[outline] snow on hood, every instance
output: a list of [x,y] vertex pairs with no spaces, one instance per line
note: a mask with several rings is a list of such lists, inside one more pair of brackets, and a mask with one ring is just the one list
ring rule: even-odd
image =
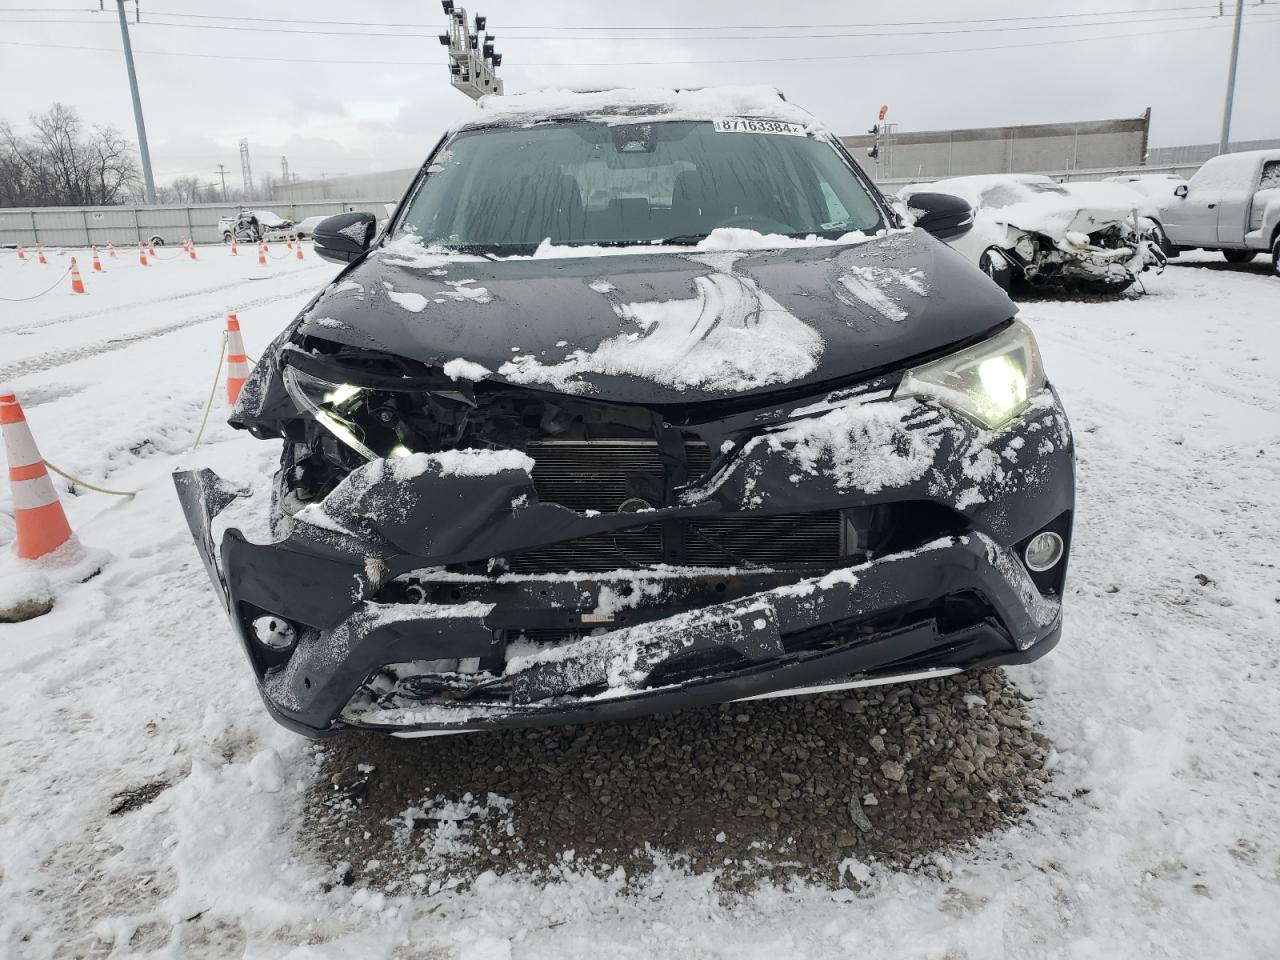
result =
[[276,227],[284,225],[288,222],[277,214],[271,211],[263,210],[254,210],[250,213],[264,226],[269,227]]
[[614,313],[623,321],[622,331],[591,350],[577,349],[561,362],[547,365],[531,354],[518,355],[498,369],[511,383],[548,383],[565,392],[579,392],[587,388],[581,374],[633,375],[681,389],[691,387],[742,390],[789,382],[813,372],[824,343],[818,333],[759,288],[755,280],[733,273],[733,263],[744,254],[740,252],[692,257],[712,268],[711,273],[693,278],[692,297],[623,302],[607,292]]
[[684,90],[663,87],[620,89],[591,92],[551,89],[522,94],[484,97],[479,101],[477,113],[462,124],[461,129],[498,125],[528,125],[556,118],[579,117],[610,123],[631,123],[644,120],[661,121],[708,121],[722,117],[756,117],[781,120],[802,124],[812,133],[826,130],[813,115],[784,99],[775,87],[761,86],[726,86]]

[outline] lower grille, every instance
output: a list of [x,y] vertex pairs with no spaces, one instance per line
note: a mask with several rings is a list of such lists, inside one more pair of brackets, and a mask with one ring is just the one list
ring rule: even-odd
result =
[[664,563],[714,567],[749,566],[785,567],[836,562],[843,554],[842,533],[843,519],[839,510],[803,514],[759,515],[708,518],[672,522],[673,527],[682,528],[685,551],[683,558],[664,545],[661,526],[655,525],[584,537],[555,544],[509,557],[509,570],[519,573],[600,572],[618,569],[632,569]]

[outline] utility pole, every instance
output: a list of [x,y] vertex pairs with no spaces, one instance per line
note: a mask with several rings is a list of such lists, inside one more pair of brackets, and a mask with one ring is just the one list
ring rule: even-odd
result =
[[138,86],[124,4],[126,0],[116,0],[122,40],[131,92],[144,180],[145,197],[148,204],[156,204],[156,193]]
[[1240,40],[1243,5],[1243,0],[1236,0],[1236,5],[1231,54],[1219,148],[1219,154],[1228,153],[1229,145],[1230,129]]
[[221,179],[222,195],[224,204],[228,199],[226,185],[226,168],[222,163],[218,163],[217,166]]
[[250,160],[249,147],[247,139],[241,139],[239,142],[243,188],[246,199],[249,199],[254,190],[252,173]]

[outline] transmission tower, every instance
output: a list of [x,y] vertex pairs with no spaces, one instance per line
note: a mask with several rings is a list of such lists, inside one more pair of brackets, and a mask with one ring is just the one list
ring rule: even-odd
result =
[[287,185],[290,181],[289,167],[287,157],[282,155],[281,158],[281,165],[282,181]]
[[450,79],[453,86],[474,100],[486,95],[502,95],[504,82],[496,76],[496,68],[501,65],[503,55],[494,51],[494,37],[486,31],[487,17],[477,14],[469,25],[466,9],[454,5],[453,0],[442,0],[442,7],[448,18],[449,32],[438,35],[440,43],[448,48]]
[[249,147],[247,139],[240,139],[239,146],[241,162],[243,187],[247,199],[253,191],[253,179],[250,160]]

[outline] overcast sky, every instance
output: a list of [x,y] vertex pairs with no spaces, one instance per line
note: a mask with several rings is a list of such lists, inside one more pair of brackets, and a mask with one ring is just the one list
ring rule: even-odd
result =
[[[486,0],[468,11],[486,14],[505,59],[501,72],[509,93],[539,88],[769,83],[843,133],[865,132],[882,102],[903,130],[1130,117],[1152,106],[1152,146],[1217,141],[1231,38],[1229,20],[1211,19],[1218,5],[1190,0],[1056,0],[1032,4],[1007,0],[774,0],[648,0],[644,4],[579,0]],[[187,173],[211,180],[220,161],[239,179],[238,140],[248,137],[255,173],[279,171],[282,154],[303,178],[415,166],[443,129],[471,109],[471,102],[448,86],[444,50],[434,37],[445,23],[437,0],[218,0],[143,0],[142,23],[131,27],[155,174],[159,183]],[[113,125],[133,138],[134,125],[113,0],[101,14],[96,0],[0,0],[0,117],[20,122],[57,100],[74,105],[89,122]],[[1247,0],[1232,139],[1280,137],[1275,51],[1280,50],[1280,1]],[[382,26],[341,26],[324,21],[358,21]],[[280,22],[213,18],[277,18]],[[269,57],[321,62],[272,62]]]

